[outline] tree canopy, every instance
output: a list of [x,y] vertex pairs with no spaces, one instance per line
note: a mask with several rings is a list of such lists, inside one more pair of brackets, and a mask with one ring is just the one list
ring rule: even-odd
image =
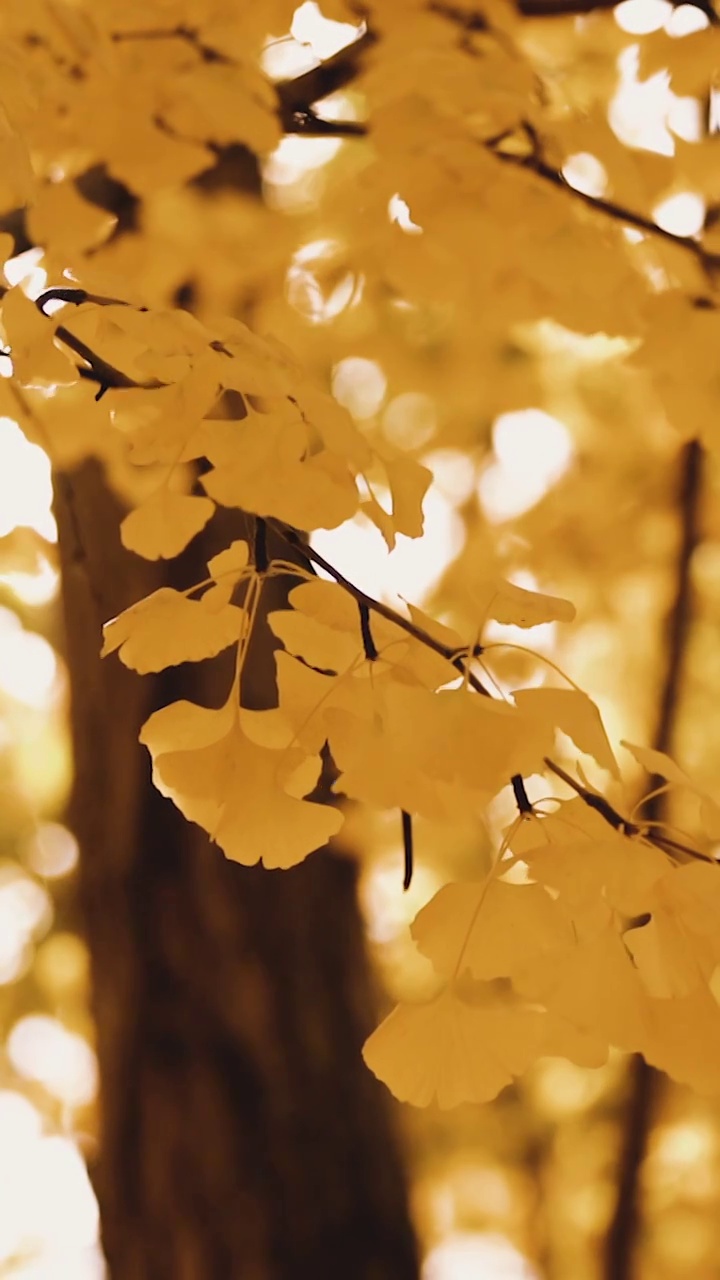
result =
[[[365,1044],[365,1061],[400,1099],[417,1105],[488,1101],[544,1054],[600,1066],[611,1047],[634,1052],[704,1094],[720,1092],[720,803],[713,789],[716,728],[678,742],[680,690],[690,643],[713,666],[712,609],[693,628],[693,590],[717,588],[717,488],[720,154],[713,124],[720,30],[712,5],[537,3],[424,0],[237,5],[236,0],[6,0],[0,17],[3,261],[30,252],[47,276],[35,298],[7,265],[0,317],[5,341],[0,407],[63,471],[96,456],[128,510],[120,530],[128,555],[173,560],[227,507],[253,516],[251,532],[210,557],[202,579],[153,592],[104,625],[103,652],[141,675],[234,651],[234,671],[219,707],[176,700],[150,716],[141,732],[157,788],[236,862],[289,869],[346,828],[373,837],[362,812],[391,816],[403,854],[398,893],[430,847],[462,847],[475,855],[416,915],[411,936],[429,965],[415,999],[402,1000]],[[449,553],[418,604],[373,591],[333,558],[332,530],[368,527],[392,550],[418,538],[442,488]],[[277,706],[259,711],[243,698],[243,674],[268,581],[289,581],[289,607],[273,610],[263,643],[276,645]],[[600,709],[651,670],[646,692],[605,728]],[[623,636],[617,672],[604,671],[609,621]],[[690,726],[706,695],[690,689]]]

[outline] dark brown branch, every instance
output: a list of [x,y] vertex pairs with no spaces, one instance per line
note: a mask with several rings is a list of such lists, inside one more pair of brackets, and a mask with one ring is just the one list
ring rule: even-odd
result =
[[[517,7],[522,15],[528,17],[552,17],[585,15],[614,8],[619,0],[517,0]],[[675,8],[682,4],[688,4],[706,15],[711,24],[718,24],[718,16],[713,7],[711,0],[670,0]]]
[[533,154],[529,156],[520,156],[498,149],[497,144],[489,147],[500,162],[531,170],[542,179],[563,190],[572,198],[620,223],[652,235],[689,252],[696,257],[704,269],[720,268],[720,254],[707,252],[700,242],[690,237],[680,236],[660,226],[649,217],[620,205],[611,200],[591,195],[570,185],[561,173],[543,159],[540,140],[535,130],[525,123],[524,128],[533,144]]
[[320,136],[331,137],[362,137],[367,135],[367,127],[363,122],[335,120],[327,119],[321,116],[312,108],[295,110],[283,119],[283,125],[286,133],[314,137]]
[[364,653],[367,660],[372,662],[377,660],[379,656],[371,630],[370,613],[368,606],[365,602],[360,601],[358,606],[359,610],[360,622]]
[[545,756],[544,763],[555,775],[559,777],[591,808],[600,814],[608,824],[620,834],[630,837],[638,837],[660,849],[671,856],[681,855],[719,865],[715,859],[684,843],[678,841],[659,830],[650,830],[646,824],[633,822],[622,815],[599,793],[590,790],[575,780],[561,766]]
[[518,774],[511,777],[511,783],[519,814],[522,816],[528,816],[533,814],[533,807],[528,797],[523,778]]
[[[616,1205],[605,1242],[604,1280],[632,1280],[635,1259],[642,1220],[641,1171],[655,1114],[663,1076],[638,1055],[631,1064],[623,1144],[620,1160]],[[688,639],[692,621],[691,559],[700,537],[699,514],[702,480],[702,450],[698,441],[692,441],[683,449],[677,505],[681,531],[675,572],[676,582],[674,602],[668,616],[666,645],[667,661],[654,740],[655,749],[666,751],[671,748],[675,730]],[[667,791],[650,799],[647,812],[653,821],[661,821],[667,802]]]
[[292,118],[295,112],[306,112],[315,103],[346,86],[357,73],[363,56],[376,38],[369,29],[365,29],[356,39],[316,66],[294,78],[278,82],[275,86],[279,102],[282,122]]
[[598,11],[614,8],[619,0],[517,0],[517,7],[522,15],[526,17],[552,17],[582,15]]
[[299,551],[311,563],[321,568],[340,585],[358,602],[400,628],[445,659],[468,679],[475,691],[486,696],[492,696],[472,672],[468,671],[465,664],[465,655],[439,641],[409,619],[405,618],[389,606],[375,599],[354,584],[313,548],[304,542],[296,530],[280,521],[270,520],[269,524],[282,539]]
[[413,846],[413,834],[412,817],[410,813],[402,809],[401,814],[404,860],[403,890],[406,891],[410,888],[413,872],[414,859]]
[[[667,752],[671,746],[688,637],[692,622],[692,604],[691,559],[700,539],[699,520],[699,503],[702,478],[702,446],[695,439],[685,446],[681,460],[678,508],[681,525],[681,534],[676,573],[676,594],[673,607],[668,617],[666,642],[667,666],[653,743],[658,751]],[[647,814],[651,820],[659,820],[664,797],[658,796],[648,803]],[[655,779],[652,787],[662,785],[662,779]]]

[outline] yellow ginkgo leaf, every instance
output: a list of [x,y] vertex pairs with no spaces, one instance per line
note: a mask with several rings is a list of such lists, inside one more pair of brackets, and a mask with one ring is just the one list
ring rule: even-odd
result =
[[235,506],[262,516],[278,518],[299,528],[334,528],[354,515],[358,505],[358,496],[353,477],[344,461],[327,451],[309,455],[307,427],[300,421],[289,421],[282,415],[252,413],[247,418],[232,424],[232,434],[222,431],[222,454],[214,458],[212,447],[207,451],[214,468],[201,480],[206,491],[215,501],[227,506]]
[[417,915],[411,926],[411,933],[420,950],[431,962],[440,975],[449,978],[458,977],[468,968],[474,978],[487,980],[510,975],[542,953],[572,946],[574,939],[569,920],[544,887],[538,884],[514,884],[505,882],[490,873],[482,883],[452,883],[443,887]]
[[[180,380],[167,387],[130,390],[123,396],[122,404],[115,409],[116,419],[128,438],[130,456],[134,464],[145,465],[156,463],[171,465],[178,461],[190,461],[202,455],[202,445],[194,446],[201,429],[204,416],[213,406],[219,391],[218,379],[206,360],[200,357]],[[153,342],[153,329],[145,336]]]
[[649,908],[650,894],[654,885],[666,872],[669,864],[667,856],[658,849],[641,841],[615,834],[606,827],[604,838],[538,845],[535,849],[525,849],[522,854],[533,878],[559,894],[559,901],[571,914],[602,898],[614,908],[630,916],[644,914]]
[[533,722],[528,721],[509,705],[461,689],[434,691],[393,681],[371,683],[368,711],[365,718],[330,708],[325,716],[332,755],[342,773],[336,788],[351,797],[382,807],[396,807],[425,816],[431,821],[451,817],[457,797],[443,789],[448,785],[466,791],[478,800],[497,791],[514,773],[529,773],[538,767],[548,748],[547,735]]
[[605,1038],[608,1043],[628,1051],[645,1051],[652,1026],[652,1003],[641,981],[631,958],[612,922],[609,918],[603,927],[591,932],[588,937],[578,941],[569,964],[567,954],[559,952],[536,957],[524,972],[513,974],[513,987],[527,999],[540,1002],[549,1012],[560,1017],[581,1031]]
[[625,933],[624,940],[635,960],[638,971],[649,993],[659,999],[684,996],[703,983],[708,985],[720,960],[720,867],[696,862],[669,868],[654,884],[646,903],[651,919]]
[[[641,979],[649,995],[662,999],[669,999],[688,994],[701,983],[703,976],[685,939],[672,928],[672,921],[658,913],[640,927],[629,930],[623,935],[625,945],[632,956]],[[714,961],[709,968],[712,973]]]
[[647,1060],[680,1082],[703,1094],[716,1097],[720,1094],[720,1007],[706,986],[700,985],[689,994],[673,999],[647,999],[648,1026],[642,1051]]
[[[320,757],[310,758],[303,751],[272,751],[256,744],[244,734],[238,708],[230,705],[213,712],[184,702],[156,712],[142,729],[141,738],[153,756],[153,779],[160,792],[172,800],[185,817],[203,827],[230,859],[251,866],[261,860],[267,868],[287,868],[303,860],[310,852],[322,846],[341,828],[343,816],[337,808],[303,799],[302,795],[312,789],[321,767]],[[199,729],[198,742],[188,741],[194,723]],[[182,745],[173,748],[176,730]]]
[[543,1013],[537,1010],[496,1004],[484,1006],[466,1002],[453,988],[447,987],[429,1003],[398,1005],[364,1044],[363,1055],[368,1066],[399,1100],[421,1107],[436,1101],[440,1108],[447,1109],[466,1102],[489,1102],[543,1052]]
[[575,608],[571,603],[561,598],[530,591],[502,579],[494,579],[475,586],[473,593],[474,609],[480,621],[492,619],[503,624],[527,628],[555,621],[572,621],[575,616]]
[[392,497],[392,519],[395,533],[414,538],[421,537],[423,530],[423,500],[432,480],[432,472],[414,459],[408,456],[401,456],[384,462]]
[[295,391],[294,397],[305,418],[318,432],[326,448],[333,453],[346,459],[359,468],[368,466],[372,457],[369,445],[355,424],[347,409],[330,396],[324,394],[309,384]]
[[619,770],[596,704],[584,693],[577,689],[558,689],[539,687],[513,692],[514,700],[519,709],[529,716],[549,720],[572,740],[578,749],[593,756],[597,763],[619,780]]
[[243,540],[235,540],[226,548],[208,561],[208,569],[211,576],[216,580],[235,575],[239,578],[248,565],[249,559],[249,547],[247,542]]
[[124,547],[148,559],[172,558],[180,554],[196,534],[204,528],[214,513],[215,505],[209,498],[178,493],[163,486],[128,515],[121,524],[121,536]]
[[57,323],[42,314],[19,286],[14,286],[7,291],[2,301],[2,324],[11,353],[14,375],[23,386],[66,386],[77,382],[79,375],[71,359],[55,345],[54,336]]
[[649,774],[656,774],[677,785],[694,789],[694,785],[686,773],[665,753],[652,748],[635,745],[622,739],[621,745],[627,749]]
[[11,125],[3,104],[0,103],[0,211],[5,214],[14,208],[24,207],[32,197],[36,179],[28,141]]
[[185,662],[197,662],[214,656],[239,639],[244,616],[243,610],[228,603],[216,610],[206,604],[206,599],[192,600],[172,588],[162,587],[103,626],[104,641],[102,657],[119,649],[119,657],[124,664],[142,674],[153,672]]
[[33,243],[44,246],[57,253],[72,254],[97,245],[107,239],[117,222],[117,216],[96,205],[92,204],[81,196],[73,182],[67,179],[59,182],[49,182],[40,188],[27,215],[28,232]]
[[623,740],[621,743],[645,769],[650,775],[658,775],[674,785],[679,786],[695,794],[700,799],[700,813],[702,825],[709,839],[716,840],[720,837],[720,805],[714,796],[701,787],[679,766],[665,753],[655,749],[635,745]]
[[0,267],[4,266],[8,259],[12,257],[14,250],[14,237],[5,231],[0,234]]
[[354,631],[334,629],[315,618],[295,610],[281,610],[270,613],[268,621],[273,632],[282,642],[287,652],[301,659],[313,668],[340,673],[350,669],[353,664],[362,660],[363,653],[359,625]]

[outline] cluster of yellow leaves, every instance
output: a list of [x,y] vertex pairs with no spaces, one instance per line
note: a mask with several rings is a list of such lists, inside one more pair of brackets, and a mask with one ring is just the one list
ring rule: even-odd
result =
[[[210,520],[217,504],[280,520],[303,529],[335,528],[358,512],[360,501],[356,480],[370,465],[380,466],[389,483],[393,505],[386,512],[375,499],[362,501],[362,509],[380,528],[391,549],[397,533],[415,537],[422,532],[422,502],[431,477],[429,471],[413,459],[383,447],[382,454],[369,446],[345,409],[310,383],[286,351],[270,340],[257,337],[241,322],[222,317],[206,325],[184,310],[158,312],[117,304],[82,303],[70,313],[47,318],[16,285],[1,299],[0,322],[13,359],[14,382],[23,393],[5,395],[32,439],[45,447],[56,465],[66,465],[91,452],[106,456],[122,439],[129,462],[155,477],[149,493],[122,523],[122,539],[127,548],[150,559],[176,557]],[[70,330],[75,351],[91,351],[104,363],[96,365],[97,381],[102,382],[102,368],[110,367],[111,386],[119,373],[127,385],[105,395],[100,406],[89,390],[79,390],[80,374],[58,332],[60,322]],[[183,491],[184,466],[200,459],[212,464],[202,477],[203,495]],[[233,394],[233,418],[223,417],[223,396]]]
[[[241,672],[263,582],[276,566],[259,573],[248,561],[248,545],[240,540],[209,562],[209,579],[184,593],[164,587],[105,625],[104,654],[117,651],[124,664],[142,673],[212,657],[232,645],[237,646],[236,675],[227,703],[219,712],[181,702],[155,714],[142,733],[153,757],[156,782],[187,816],[202,825],[231,858],[285,866],[303,858],[341,826],[341,811],[312,805],[312,822],[300,823],[298,801],[317,784],[323,750],[328,747],[338,774],[333,786],[336,795],[440,821],[462,814],[479,818],[487,801],[515,775],[537,771],[553,746],[555,729],[561,729],[603,766],[617,770],[595,705],[579,690],[522,690],[513,704],[483,696],[459,677],[452,658],[468,652],[467,642],[410,606],[410,632],[401,623],[373,613],[367,622],[373,647],[369,652],[358,603],[341,584],[314,579],[292,589],[288,608],[269,614],[270,627],[283,645],[276,655],[278,706],[256,712],[241,707]],[[526,625],[568,613],[567,603],[501,583],[484,593],[477,634],[489,617]],[[262,847],[244,839],[240,820],[230,835],[223,814],[238,813],[258,795],[258,763],[264,768],[266,804],[272,784],[296,801],[275,809],[272,835]],[[246,589],[242,608],[231,601],[240,585]],[[234,752],[241,763],[230,768]]]
[[[562,1055],[581,1065],[601,1065],[610,1046],[642,1053],[648,1061],[701,1092],[717,1094],[720,1083],[720,876],[711,862],[694,861],[679,865],[641,834],[630,837],[614,830],[580,798],[562,803],[551,816],[527,816],[508,832],[509,850],[481,882],[448,884],[420,911],[411,928],[413,939],[437,972],[437,994],[428,1003],[398,1006],[367,1042],[364,1055],[371,1068],[403,1100],[422,1106],[435,1099],[441,1107],[489,1099],[543,1054]],[[666,756],[631,748],[650,768],[659,766],[680,785],[694,786]]]
[[[0,406],[63,467],[98,453],[133,504],[120,532],[128,550],[152,559],[176,557],[211,520],[217,503],[303,530],[333,529],[362,511],[393,548],[397,534],[418,538],[430,473],[417,460],[358,428],[346,410],[317,389],[285,347],[203,304],[197,317],[170,302],[212,254],[217,295],[234,308],[260,272],[276,278],[275,315],[283,315],[284,259],[318,231],[312,220],[282,227],[235,192],[211,225],[201,180],[240,154],[264,163],[282,141],[282,94],[264,69],[263,50],[291,28],[295,0],[255,5],[218,0],[4,0],[0,26],[0,213],[24,207],[27,234],[43,251],[51,278],[86,285],[91,297],[48,318],[15,286],[3,292],[0,320],[13,374],[0,385]],[[413,349],[412,370],[473,426],[496,412],[537,402],[540,392],[531,362],[512,362],[525,327],[550,320],[579,334],[618,334],[632,368],[648,378],[669,421],[687,436],[716,437],[718,313],[700,255],[712,246],[712,219],[681,262],[646,234],[654,205],[683,183],[712,202],[720,196],[714,141],[677,142],[673,159],[623,145],[606,114],[619,54],[631,45],[608,13],[592,15],[575,32],[571,70],[551,34],[525,24],[511,0],[492,0],[480,22],[471,1],[371,0],[362,10],[371,33],[351,85],[367,130],[355,162],[332,177],[332,217],[317,223],[345,245],[343,262],[377,307],[356,330],[370,351],[372,327]],[[156,712],[142,730],[157,787],[237,862],[289,868],[339,832],[342,798],[439,822],[481,816],[510,779],[541,772],[559,731],[618,782],[619,768],[594,703],[575,688],[521,688],[508,700],[483,696],[468,670],[488,619],[523,627],[573,618],[572,606],[490,576],[474,579],[465,610],[476,629],[463,637],[411,607],[394,620],[339,582],[303,580],[269,622],[277,641],[277,707],[257,712],[242,706],[243,668],[264,582],[289,566],[253,564],[247,543],[238,540],[208,563],[208,578],[184,592],[164,587],[105,625],[103,650],[142,674],[236,650],[233,684],[220,709],[177,702]],[[366,1060],[400,1097],[417,1104],[488,1100],[543,1053],[598,1065],[611,1045],[636,1051],[701,1090],[720,1087],[720,880],[710,864],[676,865],[643,835],[622,835],[579,799],[518,823],[491,873],[481,883],[448,885],[418,914],[412,936],[438,974],[434,1000],[396,1009],[366,1045]],[[659,33],[640,41],[640,75],[666,68],[675,94],[705,95],[718,70],[718,34],[710,29],[678,40]],[[636,236],[563,186],[560,172],[579,153],[592,155],[605,172],[604,196],[636,215]],[[128,229],[90,197],[97,174],[124,190],[136,224]],[[673,763],[634,748],[638,761],[688,790],[694,785]],[[247,247],[217,251],[215,228],[238,223],[248,226]],[[326,0],[323,13],[360,28],[354,7]],[[712,798],[699,795],[708,836],[720,829]],[[414,222],[403,228],[388,212],[399,194]],[[91,298],[113,275],[123,302]],[[385,507],[371,489],[378,476],[390,498]]]

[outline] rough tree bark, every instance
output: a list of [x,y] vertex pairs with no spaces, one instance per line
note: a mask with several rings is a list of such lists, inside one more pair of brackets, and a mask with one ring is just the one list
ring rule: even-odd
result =
[[[151,786],[149,758],[136,739],[141,724],[155,707],[181,696],[212,705],[213,664],[177,668],[157,677],[141,677],[98,655],[101,623],[178,571],[142,561],[119,546],[119,510],[92,463],[76,472],[58,477],[56,488],[76,769],[71,819],[81,843],[80,899],[91,956],[101,1084],[101,1149],[94,1175],[111,1280],[417,1280],[418,1262],[389,1100],[361,1061],[360,1044],[374,1023],[373,1000],[356,900],[354,864],[325,851],[293,871],[274,873],[232,865]],[[186,561],[184,586],[193,580]]]

